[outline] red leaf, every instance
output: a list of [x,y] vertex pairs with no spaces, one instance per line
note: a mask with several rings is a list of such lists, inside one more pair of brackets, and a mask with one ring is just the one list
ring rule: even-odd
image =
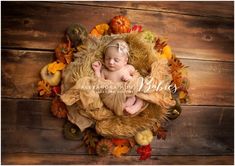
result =
[[52,86],[52,90],[54,94],[60,94],[61,91],[60,86],[54,86],[53,88]]
[[140,153],[140,157],[139,160],[145,160],[151,157],[151,149],[152,151],[150,144],[149,145],[143,146],[138,147],[136,151],[139,155]]

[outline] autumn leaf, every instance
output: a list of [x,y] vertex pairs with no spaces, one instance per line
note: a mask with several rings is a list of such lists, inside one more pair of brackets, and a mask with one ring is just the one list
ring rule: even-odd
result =
[[155,50],[158,50],[156,51],[162,54],[163,50],[164,47],[168,45],[167,44],[166,41],[164,41],[159,38],[158,38],[155,43],[155,47],[154,45]]
[[109,26],[110,25],[103,23],[105,24],[100,24],[95,26],[91,31],[90,33],[92,36],[99,37],[106,34],[108,32]]
[[178,71],[184,68],[185,67],[175,55],[172,55],[171,59],[168,60],[168,65],[170,66],[172,73],[174,71]]
[[61,62],[55,61],[54,62],[49,64],[48,67],[48,72],[55,74],[57,72],[55,71],[62,70],[63,70],[65,66],[65,64]]
[[187,95],[184,91],[180,91],[179,94],[179,99],[185,99],[186,95]]
[[158,139],[162,139],[165,140],[166,138],[166,136],[167,130],[162,127],[159,127],[157,130],[157,137]]
[[38,91],[40,96],[50,96],[51,94],[51,88],[49,84],[49,83],[44,80],[42,80],[38,82],[38,84],[37,91]]
[[113,149],[112,154],[116,157],[121,157],[122,154],[124,154],[128,153],[130,149],[129,146],[124,146],[121,145],[117,146]]
[[176,55],[172,55],[171,59],[168,60],[168,64],[170,68],[170,73],[171,71],[173,82],[177,85],[175,86],[180,87],[182,84],[183,79],[182,78],[182,72],[186,73],[185,69],[186,67],[181,63],[179,59],[174,56]]
[[132,147],[133,148],[136,144],[136,142],[134,138],[130,138],[128,139],[130,147]]
[[103,35],[104,33],[108,31],[109,27],[109,25],[107,24],[98,24],[100,25],[96,25],[95,28],[97,29],[98,33]]
[[172,58],[172,54],[171,47],[168,45],[166,45],[162,50],[162,54],[160,56],[163,58],[168,59],[168,60]]
[[145,160],[151,157],[151,155],[152,149],[150,143],[149,145],[141,146],[136,149],[136,151],[139,155],[140,153],[140,157],[139,160]]
[[54,116],[58,118],[66,118],[67,116],[67,111],[68,113],[66,106],[59,98],[54,98],[56,99],[53,99],[51,107],[51,111]]
[[130,31],[134,31],[141,32],[143,31],[143,29],[141,25],[134,25],[130,30]]
[[73,49],[71,47],[71,43],[68,37],[67,38],[67,42],[63,43],[61,43],[56,47],[55,52],[55,53],[57,60],[65,64],[67,63],[68,65],[71,61],[72,63],[73,57]]
[[91,30],[90,34],[95,37],[100,37],[101,36],[97,30],[97,28],[96,30],[95,28]]
[[53,86],[52,89],[53,94],[56,95],[60,94],[61,90],[60,86]]
[[88,149],[88,153],[91,154],[96,152],[96,146],[99,141],[100,137],[96,132],[95,129],[91,128],[87,128],[87,129],[83,131],[83,143]]

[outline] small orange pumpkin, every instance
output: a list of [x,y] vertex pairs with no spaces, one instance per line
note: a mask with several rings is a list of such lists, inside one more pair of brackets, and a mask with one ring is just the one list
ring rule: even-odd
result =
[[124,16],[116,16],[111,20],[110,25],[110,26],[112,33],[116,34],[121,33],[128,33],[130,30],[130,22],[128,18]]

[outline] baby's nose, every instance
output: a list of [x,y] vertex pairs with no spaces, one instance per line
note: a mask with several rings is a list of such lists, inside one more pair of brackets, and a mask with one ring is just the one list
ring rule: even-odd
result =
[[114,64],[114,60],[112,59],[110,59],[109,63],[112,64]]

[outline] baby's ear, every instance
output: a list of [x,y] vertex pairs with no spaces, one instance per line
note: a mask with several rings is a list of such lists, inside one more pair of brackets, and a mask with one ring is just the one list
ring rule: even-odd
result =
[[128,63],[128,56],[125,57],[125,62]]

